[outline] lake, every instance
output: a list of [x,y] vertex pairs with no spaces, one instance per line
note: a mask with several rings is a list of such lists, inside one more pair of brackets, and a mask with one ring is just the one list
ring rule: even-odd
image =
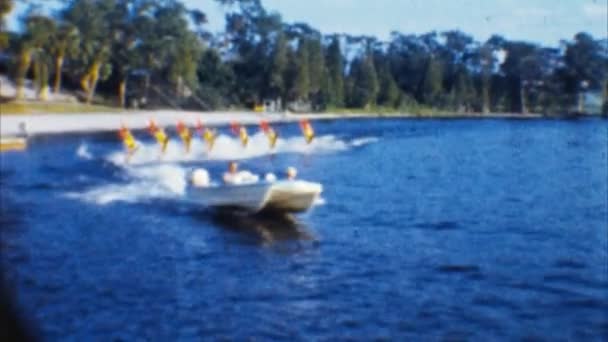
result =
[[[296,124],[275,126],[282,136],[275,153],[269,155],[264,136],[256,132],[245,151],[225,128],[209,156],[197,140],[192,156],[185,156],[177,142],[170,144],[168,154],[159,163],[157,148],[144,130],[134,133],[144,144],[127,167],[116,133],[34,136],[27,151],[3,153],[0,158],[2,268],[16,303],[44,340],[150,340],[253,339],[257,340],[414,339],[484,340],[493,339],[600,340],[608,337],[608,121],[598,119],[570,120],[460,119],[456,120],[362,119],[313,122],[318,139],[306,146]],[[181,201],[189,171],[202,166],[217,180],[231,158],[239,160],[240,167],[259,174],[272,171],[281,176],[287,166],[296,166],[299,178],[323,183],[322,200],[308,213],[291,218],[248,217],[214,213]]]

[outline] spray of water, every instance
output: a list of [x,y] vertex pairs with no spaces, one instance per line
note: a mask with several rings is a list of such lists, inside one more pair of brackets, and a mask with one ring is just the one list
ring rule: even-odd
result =
[[145,166],[134,168],[125,168],[129,182],[125,184],[108,184],[95,187],[85,192],[73,193],[69,193],[68,197],[81,199],[87,202],[103,205],[117,201],[128,202],[136,202],[158,198],[178,198],[185,193],[186,185],[186,170],[178,165],[158,165],[154,166]]
[[[239,160],[253,158],[276,153],[297,153],[306,154],[342,151],[348,149],[349,145],[333,136],[329,135],[316,138],[311,144],[307,144],[304,138],[300,137],[282,138],[278,139],[274,148],[270,148],[267,138],[263,133],[256,133],[250,137],[248,145],[244,148],[239,140],[222,134],[216,140],[213,148],[210,152],[204,142],[198,139],[192,141],[190,152],[186,153],[181,141],[174,139],[170,141],[164,154],[161,154],[160,147],[153,143],[139,143],[139,148],[129,161],[129,165],[138,165],[162,162],[180,162],[214,160]],[[117,165],[124,165],[126,161],[125,151],[118,151],[108,156],[108,160]]]
[[88,160],[92,159],[92,154],[89,152],[88,147],[85,143],[82,143],[78,148],[76,152],[76,154],[79,158],[83,159]]
[[[337,152],[375,142],[377,138],[362,138],[347,142],[330,135],[317,137],[311,144],[307,144],[303,137],[280,138],[277,142],[274,149],[269,148],[266,136],[262,132],[251,136],[247,147],[243,147],[238,139],[221,134],[216,140],[214,148],[210,153],[203,142],[198,139],[192,141],[190,153],[186,154],[182,143],[175,139],[168,143],[166,152],[161,155],[159,146],[153,143],[138,143],[139,147],[128,163],[125,152],[121,151],[113,152],[104,158],[110,162],[120,167],[124,170],[128,183],[102,185],[81,193],[70,193],[68,196],[100,205],[105,205],[116,201],[129,202],[136,202],[160,198],[179,198],[185,194],[187,183],[187,169],[178,163],[182,162],[212,160],[238,160],[258,157],[275,153],[294,153],[307,154]],[[84,143],[78,149],[76,153],[80,158],[89,159],[93,157]],[[320,198],[316,205],[323,205],[325,201]]]

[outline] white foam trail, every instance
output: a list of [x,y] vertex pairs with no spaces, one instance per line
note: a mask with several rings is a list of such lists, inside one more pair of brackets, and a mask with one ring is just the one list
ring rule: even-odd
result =
[[317,197],[319,198],[316,198],[313,204],[315,206],[321,206],[326,204],[326,200],[323,198],[321,197]]
[[[221,134],[217,139],[213,151],[207,153],[205,144],[199,139],[193,140],[190,153],[186,154],[180,141],[176,139],[170,140],[165,154],[161,156],[159,145],[152,143],[144,144],[139,142],[139,148],[126,165],[126,155],[123,151],[111,153],[106,159],[124,169],[129,180],[128,184],[109,184],[96,187],[82,193],[69,193],[69,197],[100,205],[104,205],[118,201],[127,202],[135,202],[158,198],[178,198],[184,195],[187,185],[187,169],[176,163],[180,162],[202,160],[232,160],[252,158],[273,153],[317,153],[341,151],[378,141],[378,139],[372,137],[356,139],[349,143],[338,139],[331,135],[317,137],[311,144],[307,144],[303,137],[294,137],[283,139],[278,139],[274,150],[270,150],[266,136],[262,133],[258,133],[251,136],[247,147],[243,149],[239,139]],[[86,144],[82,144],[77,151],[78,156],[85,159],[93,158]],[[316,206],[325,204],[325,200],[321,197],[315,202]]]
[[[129,162],[130,165],[137,165],[162,162],[183,162],[201,160],[239,160],[253,158],[276,153],[298,153],[302,154],[336,152],[346,150],[352,146],[359,146],[377,141],[377,138],[364,138],[355,140],[349,144],[330,135],[316,137],[311,144],[307,144],[304,138],[300,136],[278,139],[274,149],[270,149],[267,138],[263,133],[259,132],[250,136],[248,145],[243,147],[239,139],[225,135],[220,135],[216,140],[213,150],[208,152],[205,144],[198,137],[192,141],[190,153],[186,153],[181,141],[174,139],[170,141],[164,154],[161,155],[159,146],[153,143],[139,144],[139,148],[131,158]],[[124,165],[126,159],[124,151],[109,154],[108,160],[117,165]]]
[[354,139],[351,143],[352,146],[357,147],[373,143],[377,142],[379,139],[375,137],[366,137],[364,138]]
[[78,148],[76,152],[76,155],[81,158],[87,160],[93,159],[92,158],[92,154],[89,152],[88,147],[86,144],[82,143]]
[[126,169],[129,176],[133,181],[128,184],[112,184],[100,186],[81,193],[71,193],[67,195],[71,198],[75,198],[83,200],[87,202],[103,205],[118,201],[127,202],[135,202],[148,199],[161,198],[177,198],[181,196],[185,193],[186,185],[186,169],[175,165],[158,165],[145,167],[131,168]]

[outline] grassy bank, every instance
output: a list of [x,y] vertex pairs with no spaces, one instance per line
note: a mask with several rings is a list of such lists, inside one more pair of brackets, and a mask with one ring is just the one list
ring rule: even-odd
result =
[[[330,107],[323,112],[317,113],[291,113],[297,116],[302,115],[314,117],[317,115],[321,116],[326,115],[334,116],[355,117],[359,116],[366,117],[399,117],[422,118],[448,118],[471,117],[510,117],[533,118],[543,117],[545,115],[535,114],[499,113],[462,113],[447,111],[425,106],[412,106],[399,108],[385,107],[378,106],[365,109],[342,108]],[[119,113],[127,111],[121,108],[101,105],[88,105],[83,103],[71,102],[7,102],[0,104],[0,114],[5,115],[48,114],[75,114],[98,113]],[[240,110],[236,109],[218,111],[204,112],[205,114],[226,113],[255,113],[249,109],[244,108]],[[170,109],[165,110],[179,112],[182,110]],[[278,113],[266,113],[269,114],[280,114]]]
[[324,112],[339,114],[359,114],[363,115],[376,114],[380,116],[435,116],[445,115],[449,114],[431,107],[421,106],[413,106],[397,108],[391,107],[374,106],[369,108],[348,108],[328,107]]
[[119,108],[97,105],[89,105],[81,103],[67,103],[51,102],[47,103],[41,102],[8,102],[0,104],[0,114],[5,115],[34,114],[59,113],[65,114],[74,113],[81,113],[114,112],[118,112],[123,110]]

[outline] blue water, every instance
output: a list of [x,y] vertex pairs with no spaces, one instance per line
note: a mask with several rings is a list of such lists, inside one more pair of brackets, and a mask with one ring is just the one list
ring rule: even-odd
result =
[[[26,153],[2,153],[0,169],[2,269],[14,290],[14,299],[45,340],[122,340],[281,339],[285,340],[386,339],[466,339],[601,340],[608,338],[608,121],[482,120],[339,120],[314,123],[319,138],[311,147],[303,144],[295,126],[280,126],[283,146],[271,157],[259,143],[254,152],[240,152],[227,137],[214,160],[181,160],[178,144],[161,165],[156,160],[156,148],[142,131],[135,134],[146,143],[145,157],[122,166],[121,148],[114,133],[36,136]],[[309,213],[294,218],[253,218],[216,214],[181,202],[182,178],[194,167],[205,167],[216,179],[225,167],[225,158],[239,158],[241,167],[259,173],[270,171],[280,173],[288,164],[299,168],[299,177],[324,183],[323,200]]]

